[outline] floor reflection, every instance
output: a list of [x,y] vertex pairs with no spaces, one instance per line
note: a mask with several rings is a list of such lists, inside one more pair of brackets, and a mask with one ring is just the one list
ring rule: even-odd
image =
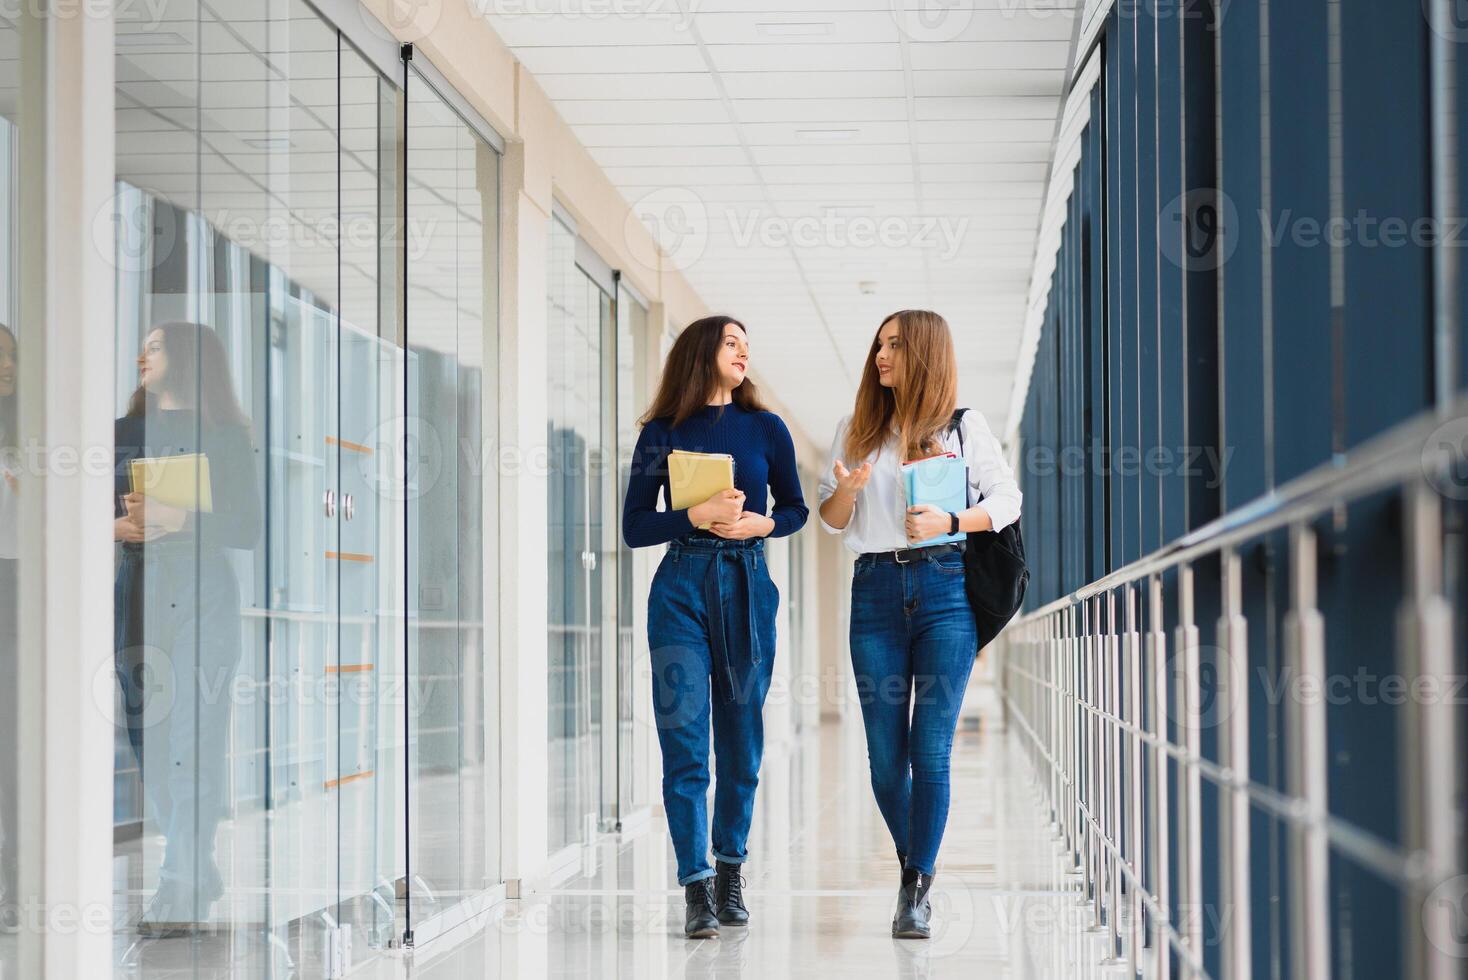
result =
[[[893,941],[888,931],[898,883],[896,859],[870,792],[859,722],[829,725],[793,744],[770,745],[762,777],[745,894],[755,920],[747,930],[726,928],[717,940],[689,941],[682,937],[682,893],[674,881],[674,856],[660,817],[632,840],[606,839],[588,850],[580,873],[552,889],[497,906],[477,921],[416,950],[410,958],[392,955],[357,964],[352,977],[452,980],[483,977],[781,977],[810,975],[856,977],[1102,977],[1100,934],[1090,931],[1091,911],[1079,898],[1078,878],[1064,873],[1027,764],[1018,751],[1018,734],[1006,731],[991,688],[977,682],[971,691],[955,751],[952,809],[935,888],[936,930],[931,942]],[[254,933],[145,947],[127,974],[138,978],[316,977],[320,964],[299,962],[290,967]]]

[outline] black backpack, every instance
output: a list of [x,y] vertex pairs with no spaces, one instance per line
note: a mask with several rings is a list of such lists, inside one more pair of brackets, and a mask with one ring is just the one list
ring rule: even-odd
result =
[[[997,531],[968,532],[964,554],[966,594],[975,616],[980,650],[992,641],[1014,616],[1022,603],[1029,578],[1020,526],[1018,520]],[[960,456],[966,459],[963,445],[962,416],[966,409],[961,408],[954,412],[950,425],[959,435]],[[966,474],[966,492],[973,486]]]

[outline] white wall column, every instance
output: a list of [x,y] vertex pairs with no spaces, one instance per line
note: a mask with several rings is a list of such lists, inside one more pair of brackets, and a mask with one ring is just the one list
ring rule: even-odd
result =
[[113,21],[109,7],[67,5],[42,21],[32,4],[20,10],[21,51],[20,162],[21,317],[19,327],[21,418],[19,432],[25,467],[21,487],[18,699],[20,710],[19,827],[22,896],[19,976],[27,978],[110,977],[112,936],[112,534],[114,278],[110,212],[114,170]]
[[547,470],[546,325],[549,209],[533,198],[527,186],[525,144],[508,144],[502,174],[502,286],[499,371],[499,452],[494,462],[500,474],[499,548],[502,775],[503,872],[513,897],[542,874],[548,854],[548,661]]

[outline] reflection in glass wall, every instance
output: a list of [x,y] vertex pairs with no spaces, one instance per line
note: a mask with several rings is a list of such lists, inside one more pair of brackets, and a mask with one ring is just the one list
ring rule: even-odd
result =
[[270,973],[322,963],[344,913],[338,888],[345,797],[370,791],[344,776],[339,738],[345,702],[336,685],[345,659],[342,641],[339,418],[343,261],[340,244],[338,35],[303,2],[276,3],[266,9],[237,1],[211,6],[170,2],[158,27],[120,20],[117,65],[117,461],[116,482],[118,723],[126,743],[118,767],[138,792],[120,795],[116,890],[119,972],[148,974],[191,966],[186,951],[200,942],[215,956]]
[[19,256],[16,249],[20,176],[18,149],[21,57],[36,57],[39,45],[22,50],[19,24],[9,18],[0,20],[0,63],[7,69],[0,77],[0,676],[6,679],[0,686],[0,978],[17,976],[20,914],[23,899],[20,891],[18,855],[23,842],[19,830],[18,771],[20,740],[16,678],[19,665],[18,597],[20,568],[19,539],[20,501],[25,475],[21,465],[19,400],[22,366],[19,338]]
[[[483,509],[494,484],[479,464],[495,295],[498,156],[418,84],[405,135],[403,91],[301,0],[168,2],[160,22],[119,21],[116,78],[117,458],[115,491],[117,712],[115,921],[118,976],[201,975],[222,966],[270,977],[322,975],[327,959],[354,948],[356,961],[497,878],[497,767],[486,745],[488,706],[493,703],[483,571]],[[415,151],[405,192],[402,143],[410,134]]]
[[494,403],[495,391],[486,388],[495,352],[485,348],[486,327],[497,319],[498,155],[416,71],[409,74],[407,149],[407,336],[413,364],[408,383],[409,411],[404,451],[409,527],[409,672],[410,926],[416,933],[426,921],[498,879],[498,762],[484,740],[497,694],[497,671],[491,654],[497,611],[486,606],[484,574],[486,515],[496,513],[494,473],[486,469],[484,405]]

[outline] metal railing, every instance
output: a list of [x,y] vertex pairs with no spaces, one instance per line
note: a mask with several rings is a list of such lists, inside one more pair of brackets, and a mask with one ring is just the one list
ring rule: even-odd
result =
[[[1458,831],[1458,724],[1451,698],[1405,699],[1399,736],[1401,841],[1391,840],[1331,812],[1326,699],[1293,696],[1282,703],[1285,749],[1283,789],[1251,778],[1248,670],[1251,662],[1242,590],[1241,547],[1271,532],[1287,531],[1288,611],[1282,622],[1282,668],[1299,677],[1299,690],[1325,683],[1327,622],[1318,605],[1316,520],[1376,492],[1397,491],[1403,504],[1401,580],[1406,588],[1396,623],[1395,670],[1404,678],[1448,678],[1456,673],[1453,606],[1443,587],[1456,556],[1444,547],[1444,507],[1468,495],[1461,483],[1468,468],[1468,399],[1441,413],[1423,415],[1377,437],[1345,456],[1014,622],[999,644],[1003,698],[1047,799],[1054,831],[1093,908],[1093,928],[1106,931],[1108,958],[1154,977],[1210,975],[1205,962],[1205,887],[1217,888],[1218,974],[1249,978],[1255,954],[1251,925],[1251,811],[1262,811],[1283,830],[1287,856],[1282,882],[1288,914],[1282,976],[1332,976],[1331,857],[1352,862],[1398,888],[1403,896],[1403,977],[1456,977],[1467,951],[1433,939],[1462,929],[1466,909],[1427,900],[1435,889],[1462,874]],[[1193,566],[1217,559],[1221,588],[1213,656],[1219,674],[1204,690]],[[1208,824],[1218,850],[1203,854],[1205,783],[1218,798]],[[1204,731],[1212,732],[1216,759],[1204,756]],[[1203,695],[1215,699],[1205,719]]]

